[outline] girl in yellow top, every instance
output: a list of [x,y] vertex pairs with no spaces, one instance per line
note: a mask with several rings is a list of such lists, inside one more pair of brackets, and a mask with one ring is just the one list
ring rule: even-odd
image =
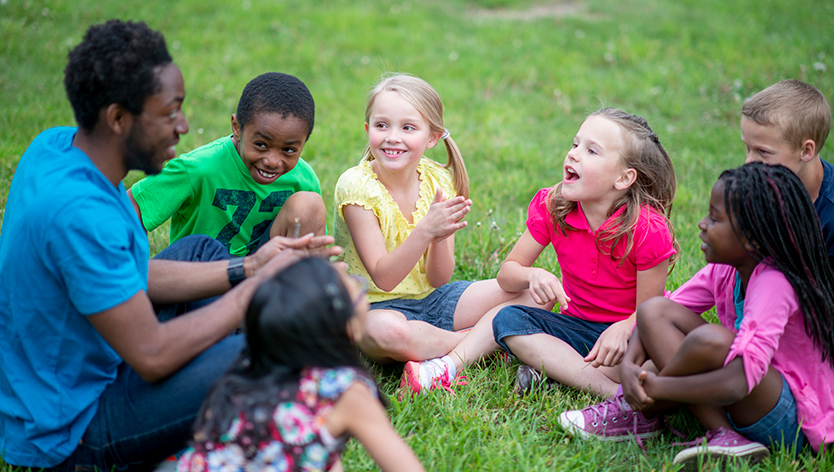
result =
[[[443,105],[436,91],[424,80],[406,74],[397,74],[383,79],[371,91],[365,111],[365,126],[369,140],[360,164],[342,173],[335,190],[335,235],[337,244],[345,248],[344,257],[350,272],[368,277],[370,284],[368,295],[373,307],[364,326],[365,336],[358,346],[370,358],[377,361],[408,361],[402,382],[417,393],[439,387],[448,388],[460,368],[495,349],[491,321],[498,308],[508,304],[522,304],[536,306],[528,292],[510,293],[503,291],[494,279],[475,282],[460,281],[449,283],[454,269],[454,233],[468,224],[463,219],[473,204],[468,198],[468,178],[460,151],[443,125]],[[441,138],[446,146],[449,162],[443,166],[423,156],[426,149],[434,147]]]

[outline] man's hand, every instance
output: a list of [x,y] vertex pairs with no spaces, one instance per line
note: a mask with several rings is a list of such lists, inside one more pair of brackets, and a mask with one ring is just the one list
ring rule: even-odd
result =
[[331,246],[335,239],[331,236],[315,236],[311,233],[297,238],[291,238],[280,236],[273,237],[253,254],[244,259],[244,268],[247,278],[254,275],[274,258],[283,252],[291,252],[296,257],[290,258],[288,253],[282,259],[286,258],[286,262],[278,266],[271,265],[269,274],[263,274],[268,277],[302,257],[315,256],[327,258],[341,254],[342,248],[338,246]]

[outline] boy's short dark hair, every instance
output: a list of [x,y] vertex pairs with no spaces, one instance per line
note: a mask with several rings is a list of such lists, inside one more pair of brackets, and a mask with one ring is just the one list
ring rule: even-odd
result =
[[800,148],[803,141],[810,139],[814,141],[817,154],[824,145],[831,126],[831,111],[825,96],[814,86],[795,79],[781,81],[757,93],[743,105],[742,115],[760,125],[774,127],[781,130],[783,139],[795,148]]
[[270,72],[260,75],[249,82],[244,88],[237,108],[236,115],[238,123],[241,128],[250,123],[256,114],[263,113],[279,113],[284,119],[288,116],[294,116],[308,123],[308,130],[307,137],[309,138],[314,126],[315,108],[313,97],[304,83],[294,76],[282,73]]
[[99,110],[113,103],[121,105],[132,114],[137,115],[141,113],[146,99],[158,91],[160,86],[156,67],[173,62],[161,33],[152,30],[143,22],[125,22],[118,20],[110,20],[105,23],[91,26],[87,31],[81,43],[68,53],[68,63],[64,71],[64,85],[78,125],[89,132],[97,125]]

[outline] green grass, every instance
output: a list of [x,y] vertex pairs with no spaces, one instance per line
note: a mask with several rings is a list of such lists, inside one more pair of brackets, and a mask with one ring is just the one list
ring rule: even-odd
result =
[[[383,72],[406,71],[430,81],[444,100],[446,125],[465,154],[475,204],[468,227],[458,234],[456,279],[493,278],[502,259],[523,227],[527,204],[536,190],[560,181],[562,160],[584,116],[602,106],[615,106],[646,117],[673,158],[680,184],[673,219],[683,252],[667,286],[673,290],[703,265],[695,225],[706,210],[709,188],[722,170],[739,165],[745,158],[738,125],[742,100],[774,82],[792,76],[816,85],[828,98],[834,97],[834,3],[826,0],[787,1],[604,0],[584,2],[512,0],[381,0],[200,1],[82,2],[63,0],[0,0],[0,193],[0,207],[4,207],[15,165],[32,139],[45,128],[75,123],[61,85],[67,50],[79,42],[88,25],[112,18],[143,20],[164,33],[186,80],[185,112],[191,128],[177,149],[182,153],[230,132],[229,120],[245,83],[269,69],[294,74],[306,82],[317,102],[317,124],[303,155],[319,174],[326,203],[332,202],[335,179],[358,160],[366,140],[362,120],[366,93]],[[646,457],[634,443],[612,445],[568,439],[557,425],[558,412],[595,402],[591,397],[573,392],[541,392],[519,401],[511,392],[513,366],[487,361],[467,371],[469,385],[457,388],[457,397],[441,394],[399,402],[392,397],[390,412],[394,424],[429,470],[672,470],[672,435],[650,444]],[[792,457],[780,451],[761,466],[737,470],[832,470],[834,455]],[[345,456],[346,470],[374,469],[372,461],[354,442]],[[691,418],[677,414],[673,423],[692,437],[701,431]],[[167,245],[167,225],[150,234],[153,253]],[[383,391],[393,395],[398,380],[396,371],[381,371]],[[549,251],[537,264],[551,268],[556,260]],[[125,181],[128,186],[143,176],[132,172]],[[430,156],[445,159],[437,149]]]

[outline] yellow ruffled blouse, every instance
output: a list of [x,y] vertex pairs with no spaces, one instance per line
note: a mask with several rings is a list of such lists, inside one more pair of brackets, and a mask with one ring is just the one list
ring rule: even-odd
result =
[[343,210],[345,205],[358,205],[372,211],[378,219],[388,253],[404,242],[414,228],[427,213],[437,188],[441,188],[447,199],[457,196],[451,171],[432,160],[424,157],[419,163],[417,170],[420,176],[420,185],[419,196],[411,224],[404,216],[398,206],[373,170],[370,161],[363,161],[358,165],[345,171],[338,180],[335,191],[335,242],[344,249],[341,259],[347,262],[349,273],[365,276],[369,282],[368,300],[373,303],[396,298],[413,299],[421,299],[429,295],[434,289],[429,283],[426,274],[426,257],[425,253],[403,281],[391,292],[382,291],[374,284],[357,252],[346,223]]

